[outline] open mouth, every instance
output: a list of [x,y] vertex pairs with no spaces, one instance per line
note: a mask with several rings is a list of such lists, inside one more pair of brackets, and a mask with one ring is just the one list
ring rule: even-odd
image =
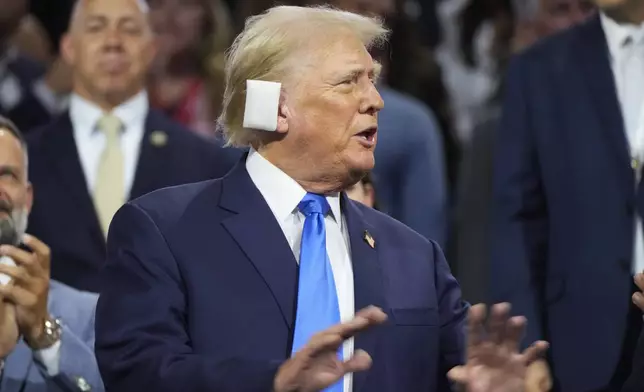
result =
[[376,133],[377,133],[377,128],[373,127],[374,128],[369,128],[361,132],[356,134],[355,136],[360,138],[370,143],[374,141]]

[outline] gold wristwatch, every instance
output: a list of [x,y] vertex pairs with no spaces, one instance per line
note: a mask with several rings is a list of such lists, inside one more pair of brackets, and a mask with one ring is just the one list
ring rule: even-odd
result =
[[37,350],[45,349],[50,347],[60,340],[62,332],[62,325],[60,320],[51,316],[44,320],[43,330],[42,334],[37,338],[35,340],[31,340],[27,342],[29,346],[33,349],[39,349]]

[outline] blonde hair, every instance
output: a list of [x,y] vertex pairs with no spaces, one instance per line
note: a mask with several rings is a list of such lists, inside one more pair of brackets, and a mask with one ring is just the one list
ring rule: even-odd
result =
[[262,14],[248,18],[243,31],[236,38],[227,54],[225,72],[225,88],[222,111],[219,122],[223,129],[227,144],[238,147],[246,147],[255,144],[258,140],[258,131],[244,128],[242,124],[245,105],[246,89],[246,81],[250,79],[280,82],[284,85],[289,85],[289,76],[293,74],[292,65],[297,58],[302,56],[302,50],[307,51],[321,37],[328,37],[330,33],[341,31],[353,34],[368,48],[382,44],[386,41],[388,33],[381,20],[338,10],[327,6],[313,7],[279,6],[270,9]]

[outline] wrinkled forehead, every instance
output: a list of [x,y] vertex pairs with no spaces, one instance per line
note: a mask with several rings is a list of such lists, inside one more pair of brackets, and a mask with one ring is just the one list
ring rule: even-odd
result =
[[10,131],[4,128],[0,128],[0,160],[5,164],[20,165],[24,165],[24,152],[23,147],[19,139]]
[[80,18],[89,14],[116,11],[126,14],[147,16],[149,12],[149,6],[145,0],[78,0],[75,6],[72,18],[72,23],[77,22]]
[[323,77],[338,74],[357,72],[364,72],[370,74],[377,74],[380,70],[380,65],[374,61],[371,55],[361,40],[353,34],[347,33],[331,34],[324,40],[320,39],[315,46],[309,46],[306,50],[307,52],[304,57],[311,70],[316,74]]

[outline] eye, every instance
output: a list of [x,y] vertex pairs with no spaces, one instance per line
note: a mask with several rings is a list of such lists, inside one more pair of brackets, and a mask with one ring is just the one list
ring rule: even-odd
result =
[[98,23],[92,23],[87,26],[87,32],[90,33],[94,33],[98,32],[102,29],[102,25]]
[[122,28],[125,33],[127,34],[134,35],[138,35],[142,33],[142,27],[138,24],[134,22],[130,21],[127,22],[122,24]]

